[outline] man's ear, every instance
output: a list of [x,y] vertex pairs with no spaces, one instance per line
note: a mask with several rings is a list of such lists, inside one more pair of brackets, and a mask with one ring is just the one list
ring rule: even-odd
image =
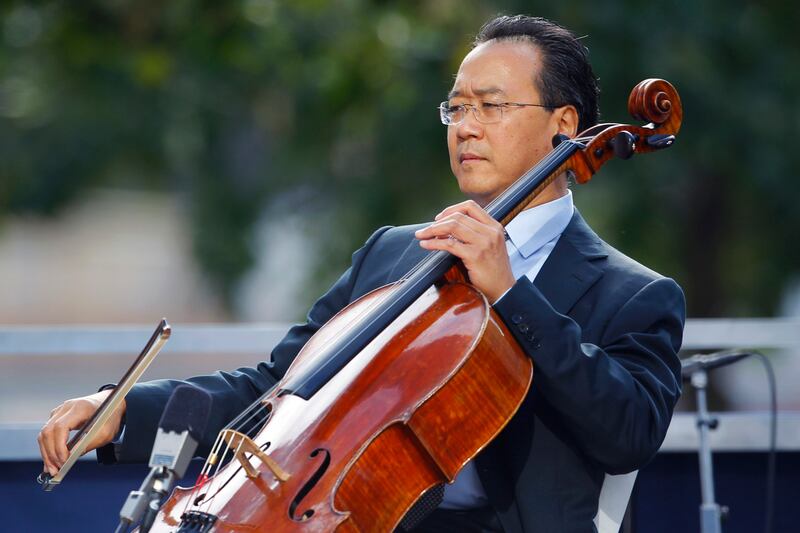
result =
[[554,118],[557,122],[557,133],[566,135],[571,138],[575,137],[579,133],[578,129],[579,125],[579,115],[576,109],[572,104],[557,108],[554,112]]

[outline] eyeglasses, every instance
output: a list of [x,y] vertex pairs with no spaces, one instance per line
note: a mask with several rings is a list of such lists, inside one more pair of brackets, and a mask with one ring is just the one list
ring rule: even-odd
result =
[[472,110],[477,121],[483,124],[488,124],[497,123],[502,120],[504,111],[508,108],[529,107],[539,107],[547,109],[554,109],[560,106],[545,105],[541,104],[517,103],[510,102],[496,103],[482,102],[477,105],[467,104],[451,105],[446,101],[440,104],[438,108],[439,109],[441,122],[445,125],[456,125],[462,122],[466,116],[467,110]]

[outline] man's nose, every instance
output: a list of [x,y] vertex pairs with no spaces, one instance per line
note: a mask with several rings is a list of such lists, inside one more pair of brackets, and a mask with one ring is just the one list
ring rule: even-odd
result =
[[475,108],[468,108],[462,121],[456,125],[456,133],[458,137],[462,139],[480,137],[483,133],[483,125],[477,119]]

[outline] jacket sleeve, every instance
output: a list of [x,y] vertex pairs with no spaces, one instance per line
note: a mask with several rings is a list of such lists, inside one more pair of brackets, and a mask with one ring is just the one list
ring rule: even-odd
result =
[[261,362],[254,368],[242,368],[229,372],[220,371],[210,375],[198,376],[183,380],[168,379],[146,382],[135,385],[126,397],[125,425],[121,441],[98,449],[98,460],[103,463],[147,461],[154,440],[157,427],[164,408],[174,389],[181,384],[191,384],[209,392],[212,397],[212,408],[207,431],[198,448],[198,455],[206,456],[213,444],[218,432],[248,406],[279,382],[300,350],[316,331],[322,327],[333,315],[350,303],[353,286],[366,256],[374,244],[389,227],[384,227],[375,232],[360,249],[353,254],[351,265],[333,285],[311,308],[304,323],[293,326],[284,338],[273,350],[270,362]]
[[643,466],[658,450],[666,434],[675,404],[681,392],[680,365],[677,353],[680,348],[685,317],[685,300],[680,288],[672,279],[662,278],[650,281],[624,302],[610,318],[598,344],[582,343],[582,329],[574,320],[556,311],[542,294],[527,278],[523,276],[494,307],[534,363],[534,385],[539,396],[557,415],[559,421],[585,455],[613,474],[629,472]]

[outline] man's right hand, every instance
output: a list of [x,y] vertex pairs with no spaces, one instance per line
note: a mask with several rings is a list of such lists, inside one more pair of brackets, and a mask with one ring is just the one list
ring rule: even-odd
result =
[[[70,431],[82,427],[92,416],[104,401],[113,391],[108,389],[88,396],[68,400],[51,411],[50,418],[40,432],[37,439],[44,464],[44,468],[51,476],[55,476],[70,454],[67,445]],[[111,416],[93,440],[88,443],[87,452],[110,443],[119,431],[126,406],[124,398],[120,405]]]

